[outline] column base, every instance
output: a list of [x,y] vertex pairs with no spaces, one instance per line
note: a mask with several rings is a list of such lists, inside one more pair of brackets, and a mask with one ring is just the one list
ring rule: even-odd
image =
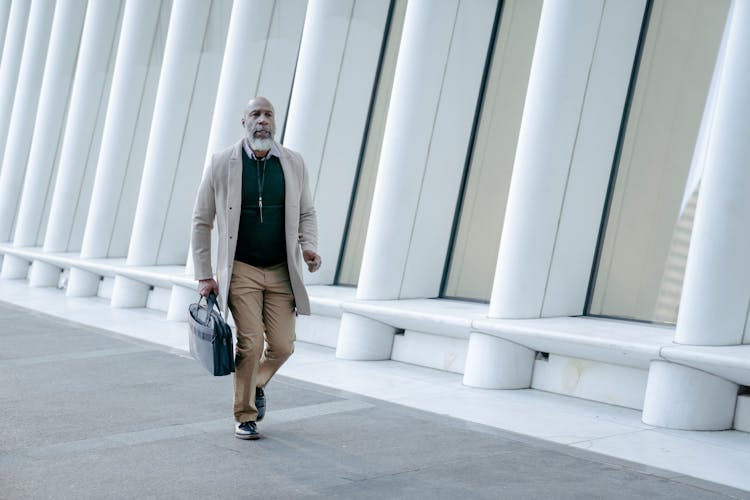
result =
[[726,430],[732,428],[739,385],[732,382],[703,371],[677,364],[664,361],[651,361],[643,409],[642,420],[645,424],[673,429],[690,430]]
[[141,308],[146,307],[149,292],[151,287],[146,284],[118,275],[115,279],[112,293],[111,306],[117,308]]
[[174,285],[171,292],[170,301],[167,313],[167,319],[171,321],[187,321],[188,317],[188,309],[190,304],[198,301],[199,295],[196,289],[183,287],[184,286]]
[[389,325],[350,313],[345,312],[342,314],[336,350],[336,357],[340,359],[357,360],[390,360],[396,329]]
[[96,296],[98,293],[101,276],[84,270],[79,268],[71,267],[66,288],[66,296],[73,297],[85,297]]
[[59,285],[61,272],[62,270],[58,267],[36,259],[32,264],[29,276],[29,286],[34,287],[56,287]]
[[0,272],[0,276],[4,279],[23,279],[27,278],[29,271],[30,263],[28,260],[22,259],[13,255],[6,254],[2,264],[2,271]]
[[463,384],[468,386],[489,389],[521,389],[530,387],[536,351],[520,345],[484,333],[472,332],[470,336],[463,379]]

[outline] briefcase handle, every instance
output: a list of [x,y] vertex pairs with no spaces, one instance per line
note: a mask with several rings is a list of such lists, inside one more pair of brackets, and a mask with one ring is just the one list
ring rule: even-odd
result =
[[219,315],[222,319],[223,320],[224,319],[220,308],[218,304],[218,300],[214,292],[213,291],[208,295],[207,299],[207,303],[209,308],[209,311],[213,309],[214,308],[218,311]]

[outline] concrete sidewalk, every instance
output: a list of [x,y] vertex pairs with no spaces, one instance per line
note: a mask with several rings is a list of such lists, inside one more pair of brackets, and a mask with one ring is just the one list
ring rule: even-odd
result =
[[269,414],[259,427],[264,438],[253,443],[234,438],[231,411],[232,378],[213,378],[181,351],[35,313],[0,303],[0,486],[0,498],[431,498],[750,498],[747,492],[590,452],[279,376],[267,389]]

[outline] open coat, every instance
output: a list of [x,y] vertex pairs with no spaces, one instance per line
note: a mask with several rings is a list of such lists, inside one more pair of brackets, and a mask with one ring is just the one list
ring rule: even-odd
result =
[[[193,212],[191,241],[195,276],[196,280],[213,278],[211,251],[211,232],[215,220],[218,228],[218,246],[216,278],[219,288],[219,303],[226,316],[228,291],[231,279],[241,212],[242,192],[242,139],[229,148],[213,155],[204,172],[198,191]],[[309,299],[303,283],[302,266],[302,250],[317,250],[317,219],[309,187],[308,173],[301,156],[297,153],[277,144],[285,185],[285,229],[287,264],[297,312],[306,315],[310,314]]]

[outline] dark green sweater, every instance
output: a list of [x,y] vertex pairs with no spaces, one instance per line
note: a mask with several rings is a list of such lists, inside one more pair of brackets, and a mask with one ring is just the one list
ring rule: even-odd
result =
[[[266,160],[256,160],[248,157],[243,147],[242,200],[242,206],[235,259],[257,267],[266,267],[286,262],[286,248],[284,232],[284,177],[279,158],[272,155]],[[262,210],[259,206],[259,193],[262,189]]]

